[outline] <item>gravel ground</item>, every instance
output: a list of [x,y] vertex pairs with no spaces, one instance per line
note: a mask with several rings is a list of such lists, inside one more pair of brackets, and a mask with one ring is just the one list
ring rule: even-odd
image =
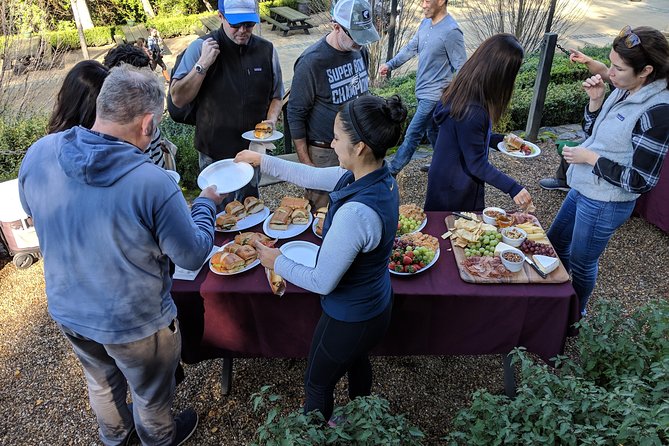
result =
[[[47,313],[41,261],[27,270],[17,270],[5,254],[0,253],[0,445],[98,445],[96,423],[88,402],[84,378],[78,362]],[[374,391],[389,400],[394,411],[407,414],[408,419],[428,434],[426,444],[440,444],[440,438],[448,432],[450,421],[457,411],[467,406],[474,390],[482,388],[498,394],[503,393],[502,368],[499,356],[458,356],[454,357],[373,357],[375,377]],[[186,378],[176,391],[175,410],[193,406],[201,415],[200,425],[189,445],[244,445],[250,442],[261,420],[252,413],[248,398],[264,384],[274,384],[277,392],[284,396],[286,409],[298,409],[303,398],[302,381],[305,360],[245,359],[235,361],[233,391],[231,397],[222,395],[219,381],[221,361],[213,360],[186,367]],[[631,308],[651,299],[669,298],[666,266],[669,262],[669,236],[639,218],[632,218],[617,232],[601,259],[599,280],[591,301],[604,297],[615,299],[624,307]],[[563,199],[565,193],[540,190],[538,179],[552,174],[559,160],[554,150],[545,150],[541,157],[529,160],[516,160],[496,152],[491,154],[491,161],[527,186],[538,208],[537,215],[545,226],[549,226]],[[424,161],[415,159],[398,177],[403,203],[423,204],[427,175],[418,171]],[[285,193],[299,193],[299,189],[291,185],[279,184],[262,189],[262,194],[272,208]],[[512,207],[511,199],[490,187],[486,202],[491,205]],[[337,392],[337,405],[346,403],[345,385],[341,382]],[[567,353],[572,351],[573,340],[569,340]]]

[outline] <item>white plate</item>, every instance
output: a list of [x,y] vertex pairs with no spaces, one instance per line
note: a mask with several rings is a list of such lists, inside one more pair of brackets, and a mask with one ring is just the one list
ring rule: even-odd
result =
[[[237,224],[228,230],[214,229],[218,232],[228,233],[231,232],[235,232],[250,228],[264,221],[270,213],[269,208],[265,206],[262,211],[247,216],[237,221]],[[216,215],[217,219],[220,215],[224,215],[227,213],[224,211]]]
[[312,232],[318,237],[322,239],[322,235],[319,235],[316,231],[316,227],[318,223],[319,219],[320,218],[314,218],[311,226],[312,228]]
[[277,130],[274,130],[272,134],[269,137],[260,139],[254,136],[254,130],[249,130],[251,131],[244,132],[242,135],[243,138],[255,142],[271,142],[283,138],[284,134]]
[[438,259],[440,255],[440,249],[438,249],[435,253],[435,255],[432,261],[423,268],[418,271],[419,272],[413,273],[406,273],[402,272],[402,273],[390,270],[389,270],[391,274],[397,275],[400,276],[412,276],[420,273],[428,269],[434,265]]
[[[415,233],[420,231],[426,226],[427,222],[427,214],[426,216],[422,222],[416,230],[409,232],[411,233]],[[409,234],[410,233],[405,233],[401,235]]]
[[526,141],[524,142],[532,149],[532,153],[529,155],[525,155],[519,151],[508,151],[506,145],[504,141],[500,141],[497,146],[500,151],[510,156],[518,158],[533,158],[537,156],[541,153],[541,149],[536,145],[530,142]]
[[[230,273],[220,272],[213,268],[211,262],[211,257],[208,262],[210,271],[218,275],[228,276],[233,275],[239,274],[249,270],[256,266],[260,264],[260,259],[257,259],[242,269],[238,271]],[[234,243],[234,241],[230,241],[224,245],[216,251],[223,251],[226,246]]]
[[313,220],[313,216],[311,213],[307,212],[309,216],[309,220],[307,224],[303,225],[289,224],[287,230],[275,230],[269,228],[269,223],[273,215],[273,213],[268,216],[265,220],[263,224],[263,232],[271,238],[285,239],[294,237],[304,232],[311,224]]
[[254,172],[253,168],[250,164],[243,162],[234,162],[233,159],[226,159],[215,162],[208,166],[199,174],[197,183],[201,190],[211,185],[217,185],[217,193],[228,193],[240,189],[252,180]]
[[311,242],[301,241],[293,241],[285,244],[279,248],[283,255],[297,263],[304,265],[311,268],[315,267],[319,247]]
[[175,171],[171,170],[166,170],[166,172],[177,184],[179,183],[181,178],[179,173]]

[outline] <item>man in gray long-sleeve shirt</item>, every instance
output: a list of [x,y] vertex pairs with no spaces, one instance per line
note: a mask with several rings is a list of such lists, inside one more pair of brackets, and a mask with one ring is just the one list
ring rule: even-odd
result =
[[418,103],[416,111],[407,129],[404,140],[389,166],[392,174],[396,175],[409,161],[426,132],[432,147],[436,141],[437,128],[432,119],[433,112],[444,90],[450,83],[455,72],[459,70],[466,60],[466,54],[463,35],[456,21],[447,12],[447,0],[423,0],[422,5],[426,17],[420,24],[417,32],[408,44],[393,58],[379,67],[379,74],[385,76],[391,70],[399,67],[418,54],[419,56],[415,92]]
[[[368,72],[368,55],[364,46],[380,39],[372,23],[370,6],[367,0],[339,0],[335,5],[332,15],[333,31],[305,50],[296,61],[288,106],[288,122],[300,163],[318,167],[339,166],[339,160],[330,145],[333,139],[334,120],[341,105],[361,95],[368,94],[369,79]],[[307,189],[305,195],[314,210],[328,205],[328,193],[323,191]]]

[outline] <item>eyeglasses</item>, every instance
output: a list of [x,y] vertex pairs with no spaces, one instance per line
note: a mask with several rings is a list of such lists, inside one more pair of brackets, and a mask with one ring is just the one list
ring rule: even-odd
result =
[[638,35],[632,32],[632,29],[630,25],[626,25],[620,32],[618,36],[620,38],[624,38],[623,42],[627,48],[632,48],[636,46],[641,44],[641,40]]
[[242,23],[234,24],[230,24],[230,27],[234,29],[238,29],[242,27],[243,27],[246,29],[250,29],[254,27],[255,27],[256,23],[254,22],[240,22]]

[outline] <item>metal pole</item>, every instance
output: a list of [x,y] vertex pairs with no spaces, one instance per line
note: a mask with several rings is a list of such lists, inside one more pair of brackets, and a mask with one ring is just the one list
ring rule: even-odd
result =
[[528,120],[526,130],[526,138],[531,141],[536,141],[541,121],[548,84],[550,80],[550,73],[556,47],[557,37],[557,33],[545,33],[543,40],[539,64],[537,70],[537,77],[535,81],[533,99],[530,105]]
[[[388,29],[388,45],[387,52],[386,61],[389,61],[394,55],[394,49],[396,38],[396,30],[397,12],[398,0],[391,0],[391,4],[390,17]],[[384,21],[385,19],[385,10],[382,12]],[[391,76],[391,72],[390,71],[387,76],[388,80]]]
[[551,0],[551,4],[550,5],[547,19],[545,32],[547,33],[551,32],[552,22],[553,22],[556,5],[557,0]]

